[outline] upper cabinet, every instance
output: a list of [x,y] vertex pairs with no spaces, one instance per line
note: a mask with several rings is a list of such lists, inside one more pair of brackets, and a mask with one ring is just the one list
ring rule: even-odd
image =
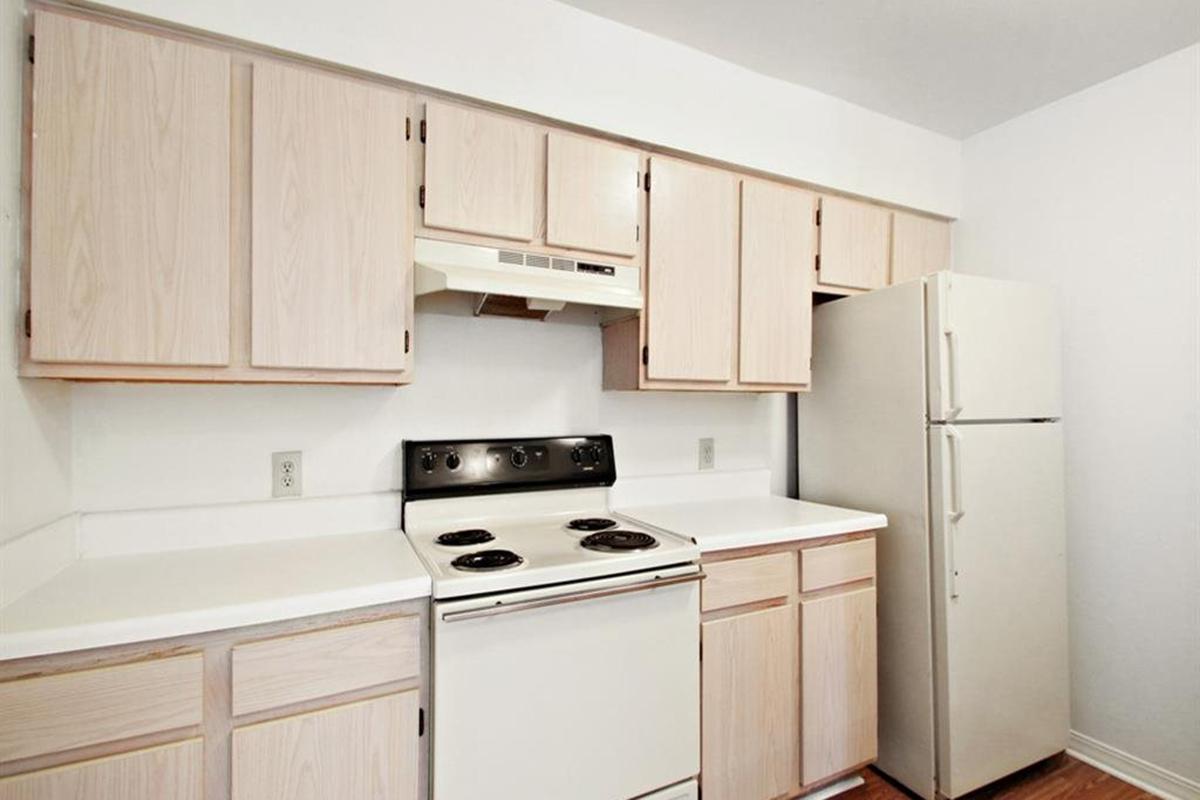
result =
[[826,286],[866,290],[881,288],[888,284],[891,223],[891,213],[888,209],[862,202],[839,197],[823,196],[820,201],[820,238],[817,274],[819,286]]
[[366,370],[405,370],[408,366],[407,339],[412,242],[406,209],[408,159],[405,153],[407,96],[392,89],[271,62],[256,62],[253,67],[252,284],[251,360],[254,367]]
[[639,236],[640,155],[635,151],[600,141],[551,131],[547,137],[547,193],[546,244],[632,257],[637,253]]
[[423,194],[423,222],[426,227],[484,235],[524,242],[533,241],[538,235],[539,191],[545,135],[531,124],[489,113],[437,102],[427,102],[424,127],[425,149],[425,178]]
[[813,193],[779,184],[747,179],[742,182],[740,296],[739,376],[741,383],[805,385],[810,381],[812,306],[812,265],[816,248],[815,214],[817,199]]
[[651,380],[725,382],[733,378],[733,356],[736,331],[738,212],[738,181],[732,173],[657,156],[649,159],[652,185],[649,214],[650,237],[648,255],[646,298],[646,377]]
[[30,358],[44,362],[164,365],[224,365],[230,361],[230,58],[223,52],[52,13],[36,13],[37,60],[33,72],[29,274]]
[[951,251],[951,239],[950,226],[948,222],[897,211],[893,215],[893,224],[891,258],[891,283],[895,284],[936,272],[950,269]]

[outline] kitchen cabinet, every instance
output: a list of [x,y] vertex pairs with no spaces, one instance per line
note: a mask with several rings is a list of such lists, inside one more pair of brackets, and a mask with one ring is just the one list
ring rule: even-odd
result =
[[840,197],[822,196],[820,200],[819,245],[819,261],[817,265],[818,292],[823,287],[866,290],[881,288],[888,284],[890,255],[891,213],[888,209],[863,202]]
[[187,741],[34,772],[0,779],[0,800],[120,800],[200,800],[203,796],[203,741],[195,737]]
[[950,223],[944,221],[898,211],[893,213],[890,284],[895,284],[951,268],[951,240]]
[[796,605],[785,605],[702,623],[702,773],[704,797],[713,800],[767,800],[788,794],[798,783],[800,763],[800,730],[798,688],[799,627]]
[[747,179],[742,182],[739,337],[739,381],[746,384],[779,384],[808,385],[811,375],[812,315],[812,265],[816,247],[816,228],[814,221],[817,199],[813,193],[779,184]]
[[733,376],[733,348],[736,334],[738,190],[736,177],[728,172],[655,156],[650,159],[652,190],[649,203],[649,239],[646,291],[646,377],[654,381],[729,381]]
[[641,191],[639,154],[633,150],[597,140],[551,131],[547,137],[546,244],[606,254],[636,256],[640,237],[639,196]]
[[411,293],[412,236],[407,221],[406,95],[392,89],[267,60],[253,64],[251,363],[254,367],[399,371],[409,368],[407,293]]
[[702,789],[705,797],[765,800],[807,792],[869,764],[876,757],[876,649],[875,540],[868,533],[707,554],[703,561],[708,578],[702,590]]
[[0,662],[0,800],[47,800],[73,796],[90,800],[248,800],[326,798],[412,800],[425,795],[427,780],[423,709],[427,704],[423,639],[428,620],[428,602],[417,600],[225,631],[197,634],[161,641]]
[[385,798],[389,800],[415,800],[418,796],[418,727],[419,701],[415,690],[234,729],[233,736],[232,769],[232,800],[321,800],[335,797],[350,800]]
[[531,124],[515,119],[451,104],[430,101],[426,103],[426,118],[423,126],[425,145],[423,200],[423,222],[426,227],[494,236],[521,242],[532,242],[538,236],[537,219],[540,198],[538,190],[544,147],[544,134]]
[[220,51],[63,15],[39,11],[35,15],[37,58],[33,70],[29,278],[29,357],[37,361],[85,364],[221,365],[229,363],[230,209],[230,57]]

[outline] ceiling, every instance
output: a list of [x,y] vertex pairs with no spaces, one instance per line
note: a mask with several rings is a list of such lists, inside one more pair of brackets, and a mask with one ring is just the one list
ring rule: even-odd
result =
[[826,93],[931,130],[962,138],[1189,45],[1200,40],[1200,0],[562,0],[571,5],[681,43],[758,72]]

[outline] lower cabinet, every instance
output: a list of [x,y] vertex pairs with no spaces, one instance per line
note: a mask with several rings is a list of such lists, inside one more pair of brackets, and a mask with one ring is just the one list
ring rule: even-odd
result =
[[873,537],[858,537],[832,543],[819,541],[766,547],[704,564],[708,575],[702,600],[702,787],[705,800],[768,800],[795,797],[875,760],[877,716],[876,604]]
[[19,775],[0,780],[0,800],[167,800],[201,800],[203,793],[203,741],[197,737],[182,742]]
[[418,692],[410,691],[235,729],[233,736],[232,767],[232,800],[322,800],[335,797],[344,800],[414,800],[418,797],[419,709]]

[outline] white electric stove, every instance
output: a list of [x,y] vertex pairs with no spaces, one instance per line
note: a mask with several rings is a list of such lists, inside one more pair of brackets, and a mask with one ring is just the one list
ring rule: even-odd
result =
[[434,800],[561,798],[596,800],[693,797],[699,766],[699,549],[692,541],[616,519],[608,508],[608,489],[617,478],[610,436],[510,440],[405,442],[404,530],[433,577],[432,791]]

